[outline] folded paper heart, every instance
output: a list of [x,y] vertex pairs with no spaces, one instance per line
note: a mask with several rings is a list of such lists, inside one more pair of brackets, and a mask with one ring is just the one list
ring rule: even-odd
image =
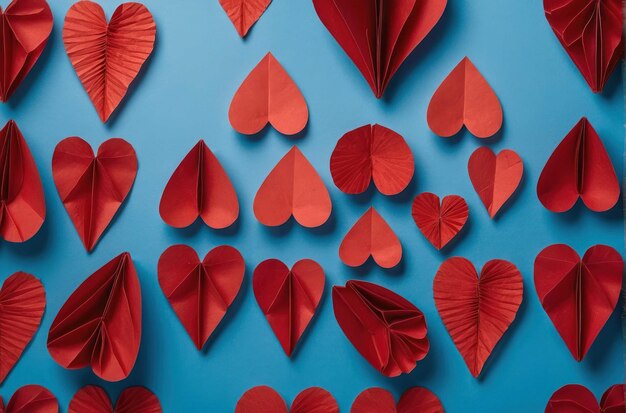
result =
[[313,387],[303,390],[294,400],[289,410],[286,403],[276,391],[267,386],[257,386],[246,391],[238,401],[235,408],[235,413],[339,413],[339,408],[336,401],[328,391],[318,387]]
[[122,391],[114,407],[104,389],[98,386],[92,385],[88,385],[78,390],[70,402],[67,413],[161,413],[162,409],[158,398],[151,391],[144,387],[140,386],[129,387]]
[[5,408],[1,397],[0,399],[0,413],[58,413],[59,409],[58,402],[56,398],[50,391],[43,387],[38,385],[27,385],[20,388],[14,393]]
[[553,393],[545,409],[545,413],[621,413],[625,411],[626,407],[624,394],[625,390],[623,384],[617,384],[612,386],[606,390],[602,397],[599,406],[593,393],[584,386],[575,384],[570,384],[562,387]]
[[534,260],[534,276],[535,286],[540,302],[575,359],[579,362],[583,359],[615,308],[620,295],[622,284],[623,260],[620,254],[612,248],[604,245],[597,245],[589,248],[581,260],[575,250],[564,244],[556,244],[543,249]]
[[198,350],[201,350],[226,313],[239,291],[244,278],[245,268],[244,260],[240,253],[235,248],[228,246],[219,246],[210,251],[201,263],[196,253],[191,247],[184,245],[174,245],[165,250],[158,261],[158,279],[162,290]]
[[263,14],[272,1],[270,0],[218,0],[241,37],[245,37],[250,29],[259,19]]
[[78,76],[90,98],[102,122],[107,122],[126,94],[130,85],[136,77],[153,50],[156,36],[156,25],[150,12],[143,4],[131,2],[121,4],[115,11],[109,23],[101,6],[89,0],[82,0],[72,5],[66,15],[63,30],[63,40],[67,54]]
[[444,413],[443,407],[437,396],[429,390],[423,387],[413,387],[406,390],[402,395],[398,403],[396,404],[394,397],[389,391],[381,388],[369,388],[360,393],[353,402],[350,413]]
[[436,194],[425,192],[415,197],[412,206],[412,216],[417,226],[422,233],[435,248],[439,250],[446,246],[463,228],[467,221],[469,214],[469,210],[467,204],[463,198],[457,195],[449,195],[440,200]]
[[53,178],[61,199],[87,251],[91,251],[95,246],[129,193],[136,177],[138,165],[135,150],[127,141],[116,137],[101,143],[96,156],[89,144],[79,137],[71,137],[63,140],[56,146],[52,161]]

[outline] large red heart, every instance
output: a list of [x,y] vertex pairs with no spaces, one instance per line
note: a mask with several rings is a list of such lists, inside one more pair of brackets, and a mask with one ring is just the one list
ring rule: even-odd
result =
[[553,393],[545,409],[545,413],[623,413],[626,409],[624,394],[625,389],[623,384],[615,385],[606,390],[602,397],[599,406],[593,393],[582,385],[570,384],[562,387]]
[[106,122],[125,96],[130,85],[153,50],[156,34],[156,26],[150,11],[140,3],[124,3],[117,8],[108,24],[102,6],[92,1],[84,0],[73,4],[66,15],[63,30],[63,39],[68,56],[92,102],[102,122]]
[[219,0],[222,7],[225,11],[241,37],[245,37],[249,30],[259,19],[265,11],[271,2],[271,0]]
[[601,330],[617,305],[622,284],[622,273],[624,266],[621,255],[613,248],[603,245],[597,245],[588,249],[581,260],[575,250],[564,244],[556,244],[543,249],[535,259],[534,270],[535,287],[541,304],[577,362],[583,359]]
[[158,277],[161,288],[187,332],[198,349],[202,348],[224,316],[237,295],[243,281],[245,269],[245,264],[242,256],[235,248],[228,246],[217,247],[210,251],[201,263],[196,253],[191,247],[184,245],[174,245],[165,250],[158,261]]
[[523,280],[520,272],[512,263],[502,260],[491,260],[484,265],[479,277],[472,263],[465,258],[454,257],[445,261],[440,267],[435,277],[433,285],[435,304],[445,326],[473,376],[478,378],[485,363],[496,345],[515,318],[523,297]]
[[360,393],[353,402],[350,413],[444,413],[443,407],[437,396],[428,389],[421,387],[413,387],[406,390],[402,395],[397,405],[392,394],[387,390],[380,388],[369,388]]
[[339,413],[339,408],[336,401],[328,391],[318,387],[313,387],[303,390],[294,400],[289,410],[286,404],[282,398],[276,391],[269,387],[265,386],[257,386],[246,391],[237,403],[235,409],[235,413]]
[[469,214],[469,210],[467,204],[463,198],[457,195],[449,195],[443,198],[441,202],[439,198],[436,194],[425,192],[415,197],[412,206],[412,216],[417,226],[422,233],[437,250],[439,250],[449,243],[461,230],[467,221]]
[[136,154],[132,146],[123,139],[113,138],[101,143],[96,157],[89,143],[78,137],[71,137],[63,140],[55,147],[52,163],[53,178],[62,201],[87,251],[92,250],[127,196],[134,182],[138,168]]
[[1,397],[0,400],[0,413],[58,413],[59,409],[57,399],[50,391],[43,387],[38,385],[27,385],[20,388],[14,393],[6,407],[5,408]]
[[281,261],[274,259],[269,259],[259,264],[254,271],[253,282],[253,289],[257,301],[286,354],[290,357],[299,340],[313,317],[320,302],[324,290],[325,276],[322,267],[314,261],[309,259],[300,260],[294,264],[291,270]]
[[138,386],[129,387],[122,391],[116,403],[114,409],[105,390],[98,386],[90,385],[79,389],[70,402],[68,409],[68,413],[161,413],[162,409],[158,398],[151,391],[144,387]]

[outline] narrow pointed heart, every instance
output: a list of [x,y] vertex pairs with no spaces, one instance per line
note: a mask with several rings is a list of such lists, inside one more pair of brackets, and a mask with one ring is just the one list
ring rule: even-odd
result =
[[443,407],[438,397],[429,390],[423,387],[411,387],[403,393],[397,405],[393,395],[388,391],[382,388],[369,388],[360,393],[353,402],[350,413],[444,413]]
[[468,219],[469,213],[469,209],[464,199],[457,195],[448,195],[441,200],[436,194],[425,192],[415,197],[412,206],[412,215],[416,225],[422,233],[435,248],[439,250],[446,246],[464,227]]
[[255,216],[265,226],[279,226],[287,222],[291,216],[301,225],[309,228],[321,226],[329,219],[332,209],[332,205],[329,193],[318,173],[297,147],[293,146],[291,150],[281,159],[266,178],[256,194],[253,207]]
[[191,247],[184,245],[174,245],[165,250],[158,261],[158,279],[162,290],[198,350],[202,349],[215,329],[221,321],[236,297],[243,281],[245,270],[245,265],[243,257],[235,248],[228,246],[219,246],[210,251],[201,262],[196,253]]
[[589,209],[596,212],[602,212],[611,209],[618,201],[620,193],[620,185],[610,158],[600,138],[588,120],[583,117],[560,143],[548,160],[542,171],[537,184],[537,195],[544,207],[553,212],[564,212],[570,210],[580,198]]
[[435,92],[429,104],[427,112],[427,121],[430,128],[434,133],[442,137],[450,137],[456,134],[465,126],[470,133],[479,138],[487,138],[492,136],[500,130],[503,122],[503,114],[501,105],[496,95],[491,87],[469,58],[465,57],[444,80]]
[[402,246],[398,238],[392,229],[377,211],[371,206],[360,219],[357,221],[344,238],[339,248],[339,256],[343,263],[352,267],[357,267],[362,265],[371,257],[380,266],[384,268],[392,268],[399,264],[402,258]]
[[299,340],[315,314],[324,290],[325,280],[324,272],[321,266],[313,260],[306,259],[296,262],[291,269],[279,260],[269,259],[259,264],[254,271],[253,282],[253,288],[256,299],[287,356],[291,356]]
[[68,413],[161,413],[162,410],[160,402],[156,395],[146,388],[141,386],[135,386],[124,389],[120,395],[114,407],[104,389],[99,386],[89,385],[79,389],[70,402],[68,409]]
[[288,409],[286,403],[278,393],[270,387],[266,386],[257,386],[246,391],[241,397],[237,403],[235,409],[235,413],[339,413],[339,408],[337,402],[329,392],[319,387],[312,387],[304,390],[296,396],[290,409]]
[[268,53],[250,73],[243,82],[233,97],[229,110],[229,119],[232,126],[239,133],[250,135],[258,133],[269,123],[279,132],[285,135],[293,135],[303,130],[308,122],[308,107],[303,95],[296,84],[279,62],[272,54]]
[[138,167],[136,154],[132,146],[121,138],[112,138],[101,144],[95,156],[90,144],[78,137],[71,137],[63,140],[55,147],[52,163],[52,169],[54,181],[61,199],[87,251],[91,251],[95,246],[126,198],[132,187],[136,176]]
[[581,362],[617,305],[622,285],[623,260],[620,254],[612,248],[604,245],[597,245],[588,249],[581,260],[575,250],[564,244],[555,244],[542,250],[535,259],[534,270],[535,286],[540,302],[575,359]]
[[199,216],[210,228],[221,229],[231,226],[239,217],[239,204],[236,192],[229,177],[217,158],[201,139],[184,158],[174,172],[166,185],[160,202],[159,211],[162,218],[167,224],[177,228],[181,228],[192,225]]
[[68,11],[63,28],[63,40],[67,54],[78,76],[90,98],[102,122],[107,122],[128,91],[130,85],[135,79],[153,50],[156,36],[156,25],[150,12],[143,4],[131,2],[121,4],[115,11],[109,23],[101,6],[89,0],[83,0],[74,4]]
[[270,0],[218,0],[236,29],[241,38],[245,37],[250,29],[259,19],[263,14],[272,1]]
[[131,373],[138,354],[141,337],[141,322],[142,314],[141,291],[138,276],[129,253],[122,253],[87,278],[71,295],[59,311],[50,328],[47,345],[51,356],[58,364],[67,369],[76,369],[90,367],[97,376],[106,381],[119,381],[127,377]]
[[468,171],[473,187],[488,211],[490,217],[494,218],[500,209],[515,192],[521,181],[524,169],[522,161],[518,154],[511,150],[505,149],[496,155],[489,147],[481,147],[474,151],[470,157],[468,164]]
[[435,304],[445,326],[472,375],[478,377],[493,350],[515,318],[523,297],[523,280],[520,272],[512,263],[497,259],[487,262],[483,267],[479,277],[472,263],[465,258],[454,257],[445,261],[440,267],[434,279],[433,287]]
[[58,413],[59,407],[56,397],[47,389],[38,385],[27,385],[17,389],[5,407],[4,408],[2,398],[0,398],[0,413]]
[[624,412],[626,407],[624,399],[624,385],[622,384],[612,386],[606,390],[601,399],[600,404],[596,401],[594,394],[584,386],[575,384],[570,384],[562,387],[553,393],[546,406],[545,413],[620,413]]

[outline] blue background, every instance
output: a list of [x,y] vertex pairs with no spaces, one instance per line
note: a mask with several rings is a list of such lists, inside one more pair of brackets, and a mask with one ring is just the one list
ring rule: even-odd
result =
[[[275,0],[244,41],[240,38],[216,0],[145,1],[157,21],[158,41],[152,57],[111,122],[102,126],[64,51],[61,35],[63,18],[72,1],[53,0],[55,27],[45,53],[10,103],[1,107],[1,122],[16,119],[36,159],[45,188],[48,216],[40,232],[26,244],[0,243],[0,280],[21,269],[39,276],[46,286],[48,305],[40,330],[0,390],[6,400],[21,385],[38,382],[56,393],[64,412],[74,392],[87,383],[102,384],[114,399],[127,385],[144,384],[158,395],[166,412],[231,412],[242,393],[254,385],[271,385],[289,402],[304,388],[321,385],[334,395],[345,413],[360,390],[379,385],[399,396],[408,386],[427,386],[440,397],[447,412],[542,412],[551,393],[566,383],[582,383],[599,397],[607,387],[624,379],[618,312],[611,318],[582,364],[575,362],[537,300],[532,279],[533,259],[542,248],[553,243],[569,243],[582,254],[589,246],[603,242],[623,251],[621,205],[599,215],[580,206],[560,216],[544,209],[536,198],[535,188],[542,166],[558,143],[583,114],[588,117],[604,141],[618,172],[622,169],[623,110],[619,69],[613,74],[603,94],[594,96],[544,20],[542,1],[450,0],[442,20],[399,70],[382,100],[376,100],[363,78],[318,19],[310,0]],[[131,377],[116,384],[103,383],[88,370],[66,371],[49,358],[45,340],[52,320],[71,292],[91,273],[122,251],[130,251],[140,276],[144,303],[142,347]],[[471,259],[478,268],[493,257],[510,260],[520,268],[525,282],[524,300],[516,320],[492,354],[479,380],[472,378],[436,312],[432,296],[432,279],[443,259],[456,254]],[[332,313],[330,287],[354,278],[377,282],[405,296],[426,314],[432,348],[426,359],[409,375],[393,379],[383,377],[361,358],[339,329]],[[93,253],[87,255],[60,201],[51,176],[51,159],[55,145],[67,136],[81,136],[95,147],[110,137],[124,137],[136,147],[140,166],[133,190]],[[159,288],[155,271],[160,253],[176,242],[192,245],[201,256],[219,244],[236,246],[246,258],[246,279],[238,298],[203,352],[197,352]],[[385,197],[373,190],[361,196],[346,196],[334,187],[327,164],[336,141],[344,132],[367,123],[380,123],[402,133],[414,152],[417,173],[410,187],[398,197]],[[202,136],[226,168],[238,193],[242,212],[239,222],[231,229],[216,232],[199,223],[185,230],[170,228],[158,216],[161,192],[175,167]],[[290,265],[305,256],[321,263],[327,274],[327,288],[320,307],[291,360],[285,356],[256,303],[251,288],[251,272],[258,263],[274,256]],[[273,52],[302,90],[312,114],[306,131],[293,139],[269,129],[254,137],[239,136],[230,126],[227,115],[230,100],[247,74],[268,51]],[[258,223],[252,213],[252,199],[265,176],[293,144],[297,144],[326,181],[333,201],[333,217],[325,227],[310,230],[291,224],[273,230]],[[428,101],[441,81],[465,55],[469,56],[495,90],[503,105],[506,120],[499,136],[486,142],[463,132],[451,139],[438,138],[428,128],[425,118]],[[525,175],[520,189],[496,220],[491,221],[469,181],[466,166],[470,153],[485,142],[496,151],[511,147],[525,160]],[[401,266],[388,272],[370,264],[355,270],[340,263],[337,250],[343,235],[372,203],[387,220],[403,242],[404,256]],[[469,224],[450,248],[438,253],[417,230],[409,214],[412,197],[423,191],[464,196],[470,207]],[[105,1],[104,6],[109,17],[119,2]]]

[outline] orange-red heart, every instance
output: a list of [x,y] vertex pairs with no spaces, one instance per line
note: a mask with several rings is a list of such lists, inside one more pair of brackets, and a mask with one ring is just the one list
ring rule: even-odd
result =
[[219,0],[221,5],[241,37],[245,37],[249,30],[259,19],[265,11],[271,2],[271,0]]

